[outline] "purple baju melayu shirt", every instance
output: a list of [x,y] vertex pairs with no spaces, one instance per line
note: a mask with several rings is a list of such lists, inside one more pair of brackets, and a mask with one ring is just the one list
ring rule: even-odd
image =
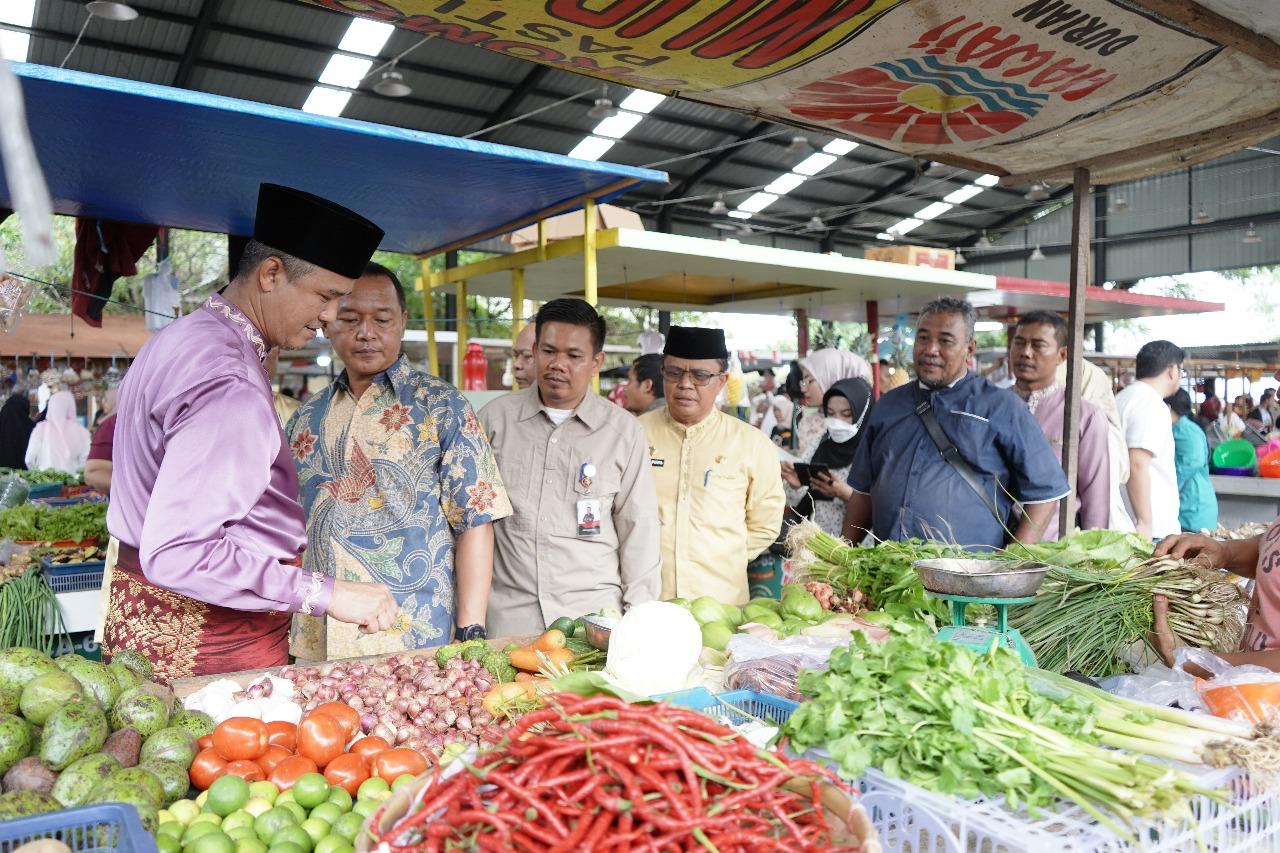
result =
[[274,411],[271,387],[262,363],[266,350],[261,334],[243,313],[216,294],[194,313],[178,319],[150,339],[128,371],[119,394],[108,527],[114,537],[138,550],[143,574],[154,585],[200,601],[242,611],[325,612],[334,581],[291,566],[308,541],[295,468]]
[[[1082,400],[1076,489],[1078,516],[1081,529],[1105,529],[1109,526],[1110,510],[1110,474],[1108,432],[1109,427],[1105,416],[1099,408],[1086,400]],[[1065,387],[1052,386],[1046,389],[1031,392],[1029,398],[1024,398],[1059,462],[1062,456],[1062,440],[1066,406]],[[1042,540],[1047,541],[1059,539],[1058,516],[1056,511],[1051,517]]]

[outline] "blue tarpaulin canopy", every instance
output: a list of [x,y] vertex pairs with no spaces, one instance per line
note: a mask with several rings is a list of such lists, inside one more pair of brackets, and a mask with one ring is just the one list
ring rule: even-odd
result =
[[[341,203],[372,219],[387,232],[381,248],[418,255],[453,248],[580,206],[583,199],[606,200],[643,181],[666,181],[664,173],[339,118],[331,118],[238,99],[31,64],[13,64],[23,89],[31,134],[58,213],[241,235],[251,235],[259,183],[274,182],[299,188]],[[0,205],[12,207],[7,182],[0,182]]]

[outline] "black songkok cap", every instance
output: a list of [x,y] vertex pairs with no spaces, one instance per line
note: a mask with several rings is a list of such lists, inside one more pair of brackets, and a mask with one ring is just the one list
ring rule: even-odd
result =
[[262,183],[259,190],[253,238],[264,245],[353,280],[359,278],[384,236],[384,231],[371,221],[348,209],[316,195],[281,185]]
[[663,354],[692,360],[705,359],[727,359],[729,355],[723,329],[671,326],[667,336]]

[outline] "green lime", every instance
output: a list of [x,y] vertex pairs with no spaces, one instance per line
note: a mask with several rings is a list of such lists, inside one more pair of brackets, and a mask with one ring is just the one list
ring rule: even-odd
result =
[[197,796],[194,801],[198,807],[203,808],[207,800],[208,795],[207,790],[201,792]]
[[368,799],[361,799],[354,805],[352,813],[359,815],[363,818],[367,818],[374,814],[382,805],[379,801]]
[[156,833],[157,837],[168,835],[180,841],[187,828],[183,823],[176,821],[163,823],[158,826]]
[[336,804],[326,801],[311,811],[309,817],[322,820],[330,825],[334,824],[345,812]]
[[410,774],[402,774],[395,779],[391,785],[391,791],[398,791],[407,785],[412,783],[416,777]]
[[311,851],[314,845],[312,838],[301,826],[290,825],[282,828],[276,833],[271,842],[271,846],[290,843],[295,844],[305,851]]
[[271,804],[275,802],[280,793],[278,787],[272,782],[263,780],[251,783],[249,787],[251,797],[258,797],[264,799]]
[[158,833],[156,836],[156,845],[160,853],[181,853],[182,847],[180,840],[171,835]]
[[190,823],[200,812],[200,806],[195,801],[188,799],[181,799],[171,804],[168,809],[175,819],[185,825]]
[[220,826],[222,818],[217,814],[210,812],[202,812],[193,818],[188,826],[191,826],[204,823],[210,824],[216,827]]
[[249,811],[241,809],[231,813],[224,818],[221,825],[222,831],[230,834],[235,828],[246,827],[252,829],[256,815],[251,814]]
[[208,789],[208,805],[214,813],[224,817],[235,811],[242,809],[250,797],[249,783],[243,778],[233,775],[224,775],[215,780]]
[[353,843],[360,831],[366,817],[352,811],[352,813],[344,814],[333,826],[333,833],[349,842]]
[[188,827],[181,840],[185,849],[191,847],[195,841],[206,834],[220,831],[217,825],[204,822],[199,823],[194,823]]
[[268,853],[308,853],[304,848],[295,843],[287,842],[282,842],[271,845],[268,849]]
[[254,829],[260,841],[270,845],[276,833],[285,826],[297,824],[297,820],[294,814],[283,807],[277,806],[257,817],[254,823]]
[[292,789],[289,790],[281,791],[273,802],[274,804],[279,805],[288,802],[296,802],[296,800]]
[[313,853],[353,853],[353,847],[351,843],[339,835],[330,835],[317,843],[314,849]]
[[238,839],[236,845],[236,853],[267,853],[268,847],[255,837],[253,838]]
[[375,776],[364,781],[359,787],[357,793],[357,799],[385,798],[385,796],[391,789],[389,784],[384,780]]
[[343,788],[336,786],[332,786],[327,798],[327,802],[335,805],[344,813],[349,812],[353,804],[353,800],[350,794]]
[[288,803],[278,807],[289,811],[295,818],[295,823],[300,824],[307,819],[307,812],[298,803]]
[[227,831],[227,833],[233,840],[239,841],[249,839],[257,841],[257,837],[256,832],[252,826],[240,827]]
[[326,801],[329,793],[330,785],[320,773],[308,773],[299,776],[291,789],[294,800],[299,806],[309,810]]
[[242,810],[246,812],[255,818],[269,810],[273,807],[271,802],[263,798],[257,797],[251,797],[249,801],[244,805]]
[[311,838],[313,845],[331,833],[331,824],[325,820],[312,816],[302,822],[301,827],[308,835]]
[[190,846],[190,853],[234,853],[236,843],[225,833],[219,831],[203,835]]

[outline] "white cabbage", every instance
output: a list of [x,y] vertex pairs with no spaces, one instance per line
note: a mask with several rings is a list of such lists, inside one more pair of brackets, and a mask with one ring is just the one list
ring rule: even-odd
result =
[[613,629],[610,638],[605,672],[617,685],[633,693],[650,696],[682,690],[696,683],[699,676],[699,659],[702,649],[701,631],[697,622],[689,611],[678,605],[666,602],[653,601],[631,607]]

